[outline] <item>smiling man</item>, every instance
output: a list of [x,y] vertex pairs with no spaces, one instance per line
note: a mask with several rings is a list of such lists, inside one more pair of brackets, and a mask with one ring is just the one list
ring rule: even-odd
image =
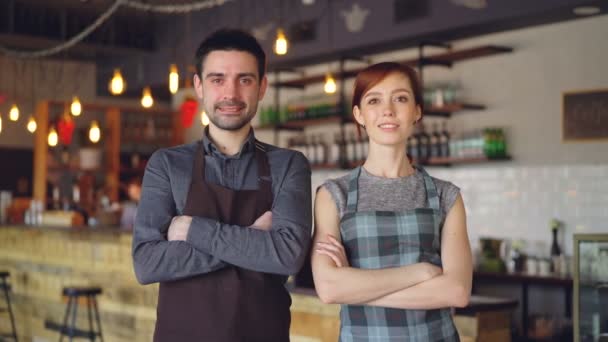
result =
[[202,42],[196,53],[197,74],[193,77],[196,93],[201,98],[210,121],[200,141],[155,152],[147,164],[133,238],[133,256],[135,273],[141,284],[160,282],[154,341],[289,341],[291,299],[284,286],[287,276],[297,273],[303,262],[310,242],[311,206],[310,167],[305,157],[300,153],[276,147],[257,141],[250,123],[267,88],[265,52],[251,35],[237,30],[221,30],[212,34]]

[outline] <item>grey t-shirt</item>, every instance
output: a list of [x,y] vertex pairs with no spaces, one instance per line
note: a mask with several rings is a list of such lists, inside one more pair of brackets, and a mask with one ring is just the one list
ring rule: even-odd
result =
[[[410,176],[395,178],[386,178],[373,175],[368,172],[362,166],[359,178],[359,188],[358,211],[374,211],[378,210],[391,211],[401,211],[428,206],[423,174],[418,169]],[[329,191],[337,206],[340,219],[345,213],[347,196],[350,173],[339,178],[327,180],[322,186]],[[450,182],[431,177],[435,184],[440,198],[440,206],[442,223],[453,205],[459,193],[460,189]]]

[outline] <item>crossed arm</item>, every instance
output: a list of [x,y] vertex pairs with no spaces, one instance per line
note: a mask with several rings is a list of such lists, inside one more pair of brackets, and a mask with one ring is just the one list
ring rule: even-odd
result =
[[[177,215],[170,174],[170,165],[165,154],[156,152],[150,159],[146,168],[142,189],[142,193],[134,228],[132,253],[135,273],[139,282],[143,284],[176,280],[212,272],[230,265],[234,265],[256,271],[287,275],[296,273],[303,263],[310,240],[310,169],[304,157],[298,154],[288,161],[292,163],[288,168],[274,200],[272,211],[263,215],[251,226],[245,227],[223,223],[210,218]],[[294,215],[290,215],[293,206],[301,209]]]
[[443,269],[424,262],[404,266],[381,269],[359,269],[350,267],[340,239],[338,210],[331,195],[324,187],[318,191],[315,203],[315,232],[312,259],[313,275],[317,292],[323,303],[359,304],[406,309],[431,309],[449,307],[462,307],[467,305],[470,295],[472,276],[472,258],[466,230],[466,220],[463,202],[460,194],[446,217],[441,238],[441,254]]

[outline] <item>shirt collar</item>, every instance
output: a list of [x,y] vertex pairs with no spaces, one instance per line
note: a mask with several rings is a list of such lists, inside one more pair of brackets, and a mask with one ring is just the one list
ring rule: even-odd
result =
[[221,157],[227,159],[239,159],[243,153],[246,153],[255,151],[255,144],[256,140],[254,135],[253,128],[250,128],[248,135],[243,144],[239,152],[235,155],[231,156],[227,156],[221,152],[211,140],[208,135],[209,126],[206,126],[203,131],[203,136],[202,140],[205,153],[211,155]]

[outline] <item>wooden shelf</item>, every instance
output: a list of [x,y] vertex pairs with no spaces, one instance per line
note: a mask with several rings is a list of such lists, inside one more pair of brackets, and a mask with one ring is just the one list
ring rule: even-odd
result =
[[349,120],[341,116],[330,116],[330,117],[310,119],[296,120],[288,121],[283,123],[272,125],[265,125],[256,127],[255,129],[271,129],[288,130],[299,131],[303,130],[306,126],[313,126],[327,124],[332,124],[346,122]]
[[[509,47],[490,45],[486,45],[478,47],[465,49],[455,51],[450,51],[423,58],[423,64],[430,65],[440,64],[442,65],[455,63],[470,59],[512,52],[514,50]],[[298,78],[291,80],[273,83],[272,85],[276,87],[282,87],[301,88],[313,83],[321,83],[325,81],[325,74],[319,74]],[[361,71],[366,67],[363,67],[336,73],[334,76],[338,79],[346,79],[355,77]],[[420,60],[417,58],[405,60],[399,62],[414,67],[418,66]]]
[[[511,156],[499,158],[489,158],[485,157],[473,158],[433,158],[422,164],[414,160],[414,165],[431,166],[450,166],[455,165],[478,164],[511,160]],[[318,165],[312,165],[311,168],[313,170],[334,170],[341,169],[338,164],[320,164]],[[354,162],[348,163],[346,169],[351,169],[359,166],[363,164],[363,160],[359,162]]]
[[484,105],[465,103],[454,103],[440,107],[436,106],[425,107],[424,111],[424,115],[432,116],[436,116],[449,117],[453,113],[461,111],[472,110],[483,110],[486,108]]
[[512,159],[509,155],[504,157],[500,157],[492,158],[484,157],[464,158],[444,157],[436,158],[432,158],[422,165],[435,166],[447,166],[463,164],[474,164],[491,162],[504,161],[509,161]]

